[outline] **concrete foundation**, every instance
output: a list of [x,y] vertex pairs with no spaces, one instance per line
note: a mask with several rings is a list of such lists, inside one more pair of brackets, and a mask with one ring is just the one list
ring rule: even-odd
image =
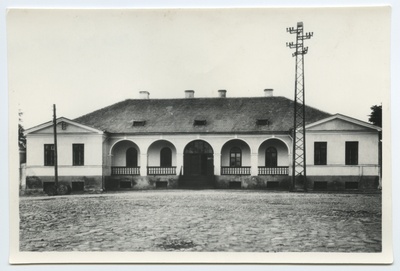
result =
[[[103,187],[103,176],[59,176],[58,178],[59,184],[63,184],[68,185],[72,188],[72,192],[77,191],[88,191],[86,192],[95,191],[101,191]],[[26,176],[26,191],[31,189],[36,190],[42,190],[48,185],[54,184],[55,180],[54,181],[54,176]]]
[[137,190],[156,189],[160,188],[169,189],[179,188],[178,183],[179,176],[173,175],[168,175],[166,176],[105,176],[105,189],[109,191],[115,190],[119,190],[130,189]]
[[315,191],[321,190],[336,191],[351,190],[364,191],[368,191],[377,190],[379,185],[379,176],[307,176],[307,189]]
[[[135,190],[158,189],[175,189],[180,188],[179,181],[179,176],[173,175],[165,176],[69,176],[59,176],[59,183],[68,185],[72,188],[72,192],[77,191],[101,191],[104,189],[109,191],[130,189]],[[306,186],[309,191],[363,191],[370,191],[377,190],[379,186],[379,176],[307,176]],[[290,176],[275,175],[263,176],[254,176],[224,175],[222,176],[215,176],[215,180],[214,184],[216,189],[261,189],[282,190],[289,191],[292,180]],[[50,176],[26,176],[26,190],[44,190],[45,187],[54,183],[54,177]],[[305,187],[302,183],[299,187]]]
[[216,176],[216,188],[226,189],[234,187],[235,188],[239,188],[238,184],[235,183],[240,183],[240,188],[245,189],[268,189],[287,190],[289,189],[290,181],[290,177],[288,176],[273,175],[267,176],[246,176],[226,175],[221,176]]

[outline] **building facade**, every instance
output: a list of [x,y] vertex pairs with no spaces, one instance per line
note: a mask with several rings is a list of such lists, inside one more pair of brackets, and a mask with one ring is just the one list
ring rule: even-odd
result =
[[[217,98],[194,98],[194,91],[185,91],[185,99],[150,99],[148,92],[141,92],[141,99],[127,100],[93,112],[73,120],[62,118],[57,119],[58,160],[59,181],[72,187],[72,191],[89,190],[145,189],[168,188],[231,188],[254,189],[278,189],[289,190],[291,185],[292,153],[293,101],[286,98],[273,96],[272,90],[265,90],[264,97],[248,98],[226,98],[226,91],[220,91]],[[380,128],[353,118],[338,114],[332,115],[310,107],[306,107],[306,142],[307,190],[340,190],[351,189],[364,190],[377,189],[379,181],[378,149]],[[54,150],[52,121],[26,130],[27,146],[26,189],[44,189],[54,183]]]

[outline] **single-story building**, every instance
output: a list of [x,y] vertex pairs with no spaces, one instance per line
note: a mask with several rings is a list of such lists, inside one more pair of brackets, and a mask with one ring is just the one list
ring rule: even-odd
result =
[[[73,191],[88,190],[142,189],[165,188],[194,188],[290,189],[293,143],[292,136],[294,102],[288,98],[275,96],[270,88],[261,97],[239,98],[226,98],[226,90],[221,90],[216,98],[195,98],[193,90],[185,91],[185,98],[173,99],[150,99],[148,92],[142,90],[140,99],[129,99],[98,110],[73,120],[62,117],[57,119],[58,163],[59,182],[69,184]],[[377,189],[379,178],[378,146],[380,128],[365,122],[339,114],[332,115],[306,105],[306,148],[307,188],[311,190]],[[25,131],[27,142],[26,189],[43,189],[54,183],[54,151],[53,122],[49,121]]]

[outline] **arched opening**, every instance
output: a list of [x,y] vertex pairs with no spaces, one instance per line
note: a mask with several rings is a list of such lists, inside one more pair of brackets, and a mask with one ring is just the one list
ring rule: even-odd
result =
[[133,142],[129,140],[122,140],[117,142],[111,147],[110,152],[112,158],[111,163],[111,175],[140,175],[140,150],[138,146]]
[[277,151],[275,147],[269,147],[266,149],[265,160],[265,166],[268,167],[277,167]]
[[240,139],[233,139],[228,141],[222,146],[221,151],[221,175],[251,175],[251,150],[248,144],[244,141]]
[[126,167],[137,167],[138,165],[138,154],[136,148],[132,147],[131,147],[127,149],[126,154]]
[[172,165],[172,151],[169,147],[165,147],[161,149],[160,154],[160,166],[163,167],[171,167]]
[[185,147],[184,152],[184,176],[210,176],[214,174],[213,150],[211,146],[206,142],[202,140],[196,140],[191,142]]
[[271,138],[264,141],[260,146],[258,150],[258,175],[289,175],[289,150],[287,144],[283,140],[276,138]]
[[147,151],[147,175],[176,175],[176,156],[177,154],[175,146],[170,141],[164,140],[155,140],[149,147]]

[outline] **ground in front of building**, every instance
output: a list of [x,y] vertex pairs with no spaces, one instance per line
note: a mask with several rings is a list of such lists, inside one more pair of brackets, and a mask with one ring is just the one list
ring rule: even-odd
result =
[[91,195],[74,195],[58,197],[20,197],[20,251],[195,251],[282,252],[381,252],[382,242],[381,194],[356,194],[298,193],[238,190],[165,190],[161,191],[136,191]]

